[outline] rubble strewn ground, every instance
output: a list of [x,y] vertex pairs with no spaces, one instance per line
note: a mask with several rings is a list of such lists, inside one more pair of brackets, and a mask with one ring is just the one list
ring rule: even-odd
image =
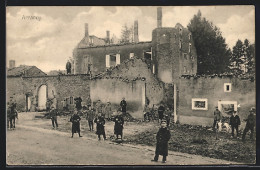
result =
[[[244,144],[241,139],[232,139],[230,133],[225,132],[221,132],[219,136],[220,140],[215,140],[215,133],[208,127],[186,125],[176,124],[171,124],[170,127],[171,134],[172,136],[169,142],[169,150],[192,154],[200,155],[208,157],[214,158],[243,163],[255,163],[256,155],[256,141],[251,141],[247,135],[246,140]],[[132,122],[125,122],[124,131],[123,130],[124,138],[124,143],[135,144],[139,144],[151,146],[155,147],[156,143],[156,134],[159,128],[159,125],[158,121],[150,122],[145,122],[132,119]],[[59,126],[58,131],[67,132],[71,132],[71,122],[69,122],[70,116],[69,115],[65,116],[59,116],[58,119]],[[51,120],[46,118],[35,118],[35,120],[30,122],[33,126],[40,127],[46,129],[52,129]],[[81,125],[81,135],[98,139],[94,131],[90,132],[89,130],[88,123],[84,116],[82,116]],[[106,121],[105,131],[108,139],[113,140],[114,138],[113,127],[114,129],[114,122],[110,121]],[[76,137],[78,135],[73,135]],[[24,123],[26,124],[26,120]]]
[[[187,153],[192,154],[200,155],[208,157],[244,163],[255,163],[256,159],[256,141],[251,141],[247,135],[247,140],[244,144],[241,139],[232,139],[230,134],[226,132],[221,132],[219,136],[220,136],[220,140],[215,140],[215,133],[206,127],[186,125],[178,125],[174,124],[176,125],[171,125],[170,129],[172,137],[169,142],[169,150]],[[128,142],[140,144],[141,143],[146,144],[151,146],[155,146],[156,142],[155,138],[158,128],[154,128],[152,129],[130,137]]]

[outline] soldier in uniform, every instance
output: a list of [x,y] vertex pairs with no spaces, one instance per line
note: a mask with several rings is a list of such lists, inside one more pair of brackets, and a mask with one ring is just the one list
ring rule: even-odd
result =
[[120,114],[116,116],[115,115],[114,122],[115,122],[114,129],[114,134],[116,135],[116,139],[118,139],[118,135],[120,135],[122,140],[123,136],[123,130],[124,120],[122,116],[121,112],[119,112]]
[[53,130],[55,128],[55,124],[57,129],[58,128],[57,117],[57,110],[53,107],[55,106],[51,106],[50,115],[52,122]]
[[71,62],[70,64],[69,59],[66,64],[66,66],[67,74],[71,74]]
[[104,140],[106,140],[105,128],[104,127],[105,123],[105,119],[101,116],[101,113],[98,113],[98,117],[95,118],[94,121],[96,124],[96,133],[98,136],[98,140],[101,140],[100,135],[103,135]]
[[49,112],[50,111],[51,103],[50,99],[47,99],[46,104],[46,111]]
[[161,123],[161,127],[158,132],[156,136],[157,141],[155,155],[154,159],[150,161],[154,161],[157,162],[159,157],[159,155],[161,155],[163,156],[162,163],[166,163],[166,158],[168,155],[168,141],[169,141],[171,136],[170,132],[167,128],[167,125],[166,120],[162,120]]
[[218,106],[214,107],[217,109],[214,111],[214,118],[213,129],[214,131],[217,124],[218,126],[218,123],[222,121],[222,115],[220,111],[218,110]]
[[7,104],[7,128],[9,128],[9,126],[11,130],[11,124],[12,124],[11,119],[11,106],[9,102]]
[[252,107],[249,112],[251,113],[249,114],[247,119],[244,120],[247,122],[245,128],[243,132],[242,139],[244,141],[245,141],[245,137],[247,132],[250,130],[251,134],[250,132],[250,139],[253,140],[254,130],[256,123],[256,116],[254,115],[255,111],[255,109],[256,108]]
[[158,119],[159,123],[163,118],[163,116],[165,109],[162,103],[161,103],[158,109],[158,113],[159,121]]
[[126,113],[126,108],[127,104],[124,97],[123,96],[121,103],[120,101],[121,110],[124,116]]
[[93,131],[94,130],[93,127],[93,121],[95,116],[94,109],[90,106],[92,105],[89,105],[89,109],[88,109],[86,118],[88,121],[89,127],[89,131]]
[[76,98],[74,99],[75,101],[76,106],[77,110],[81,110],[82,109],[82,105],[81,104],[82,100],[81,97]]
[[15,102],[11,102],[10,109],[10,115],[9,120],[10,124],[10,128],[13,128],[14,130],[15,126],[15,119],[17,118],[18,120],[18,113],[16,109],[16,103]]
[[241,123],[239,116],[238,116],[236,111],[234,111],[232,116],[230,118],[230,122],[229,123],[232,129],[232,136],[231,136],[233,139],[234,135],[234,128],[236,130],[237,136],[238,138],[239,135],[238,128]]
[[164,119],[165,119],[167,123],[167,127],[169,127],[170,123],[170,119],[172,114],[170,109],[167,107],[167,108],[164,115]]
[[78,114],[79,110],[78,112],[76,108],[75,108],[74,112],[70,119],[70,122],[72,122],[72,134],[71,138],[73,138],[74,133],[78,133],[79,137],[83,137],[80,135],[80,121],[81,119],[79,115]]
[[105,118],[108,120],[112,119],[111,118],[112,112],[111,103],[109,102],[107,102],[107,106],[106,104],[104,111],[105,109]]
[[97,115],[100,113],[102,113],[101,101],[99,100],[98,100],[95,106],[96,114]]

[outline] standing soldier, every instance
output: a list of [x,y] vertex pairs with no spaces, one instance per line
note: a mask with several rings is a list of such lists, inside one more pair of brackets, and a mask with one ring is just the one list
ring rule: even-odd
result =
[[121,110],[124,116],[126,113],[126,108],[127,104],[124,97],[123,96],[121,103],[120,101]]
[[114,134],[116,135],[116,139],[118,139],[118,135],[122,136],[121,137],[121,141],[123,138],[123,130],[124,120],[120,111],[119,113],[116,117],[115,115],[114,122],[115,122],[114,129]]
[[71,74],[71,62],[70,64],[69,59],[66,64],[66,66],[67,74]]
[[171,115],[172,115],[171,112],[171,110],[169,108],[168,106],[165,112],[165,118],[167,123],[167,127],[169,127]]
[[10,120],[9,118],[10,124],[10,128],[13,128],[14,130],[15,126],[15,118],[19,119],[18,118],[18,113],[16,109],[16,103],[12,102],[11,101],[10,112]]
[[163,156],[162,163],[166,163],[166,158],[168,155],[168,141],[169,141],[171,136],[170,132],[167,128],[166,120],[162,120],[161,123],[161,127],[158,132],[156,136],[157,141],[155,155],[154,159],[150,161],[154,161],[157,162],[159,157],[159,155],[161,155]]
[[55,129],[55,124],[57,129],[58,128],[57,117],[57,110],[53,107],[55,106],[51,106],[50,115],[52,122],[53,129]]
[[81,110],[82,109],[82,105],[81,104],[82,100],[81,97],[76,98],[74,99],[75,101],[76,106],[77,110]]
[[254,115],[255,111],[255,109],[256,108],[252,107],[249,112],[251,113],[249,114],[247,119],[244,121],[247,121],[245,128],[243,132],[242,140],[245,141],[245,137],[247,132],[250,130],[251,134],[250,132],[250,139],[253,140],[254,130],[256,123],[256,116]]
[[72,134],[71,138],[73,138],[74,133],[78,133],[79,137],[83,137],[80,135],[80,121],[81,119],[79,115],[78,114],[79,110],[78,112],[76,108],[75,108],[74,112],[70,119],[70,122],[72,122]]
[[102,109],[101,105],[102,105],[100,100],[98,100],[95,106],[96,114],[97,115],[100,113],[102,113]]
[[46,104],[46,111],[49,112],[50,110],[51,104],[50,99],[47,99]]
[[237,136],[238,138],[239,135],[238,128],[241,123],[240,120],[239,116],[238,116],[236,111],[235,110],[230,118],[230,122],[229,123],[231,126],[232,130],[232,134],[231,138],[235,137],[234,136],[234,128],[236,130]]
[[95,115],[94,110],[91,106],[90,104],[89,106],[89,110],[88,108],[86,119],[88,120],[89,128],[90,130],[88,131],[93,131],[93,122]]
[[9,102],[7,104],[7,128],[9,128],[9,126],[11,130],[11,124],[12,124],[11,119],[11,106]]
[[112,119],[111,118],[112,112],[111,103],[109,102],[107,102],[107,106],[106,104],[104,111],[105,109],[105,118],[108,120]]
[[98,136],[98,140],[101,140],[100,135],[103,135],[104,140],[106,140],[106,136],[104,127],[105,125],[105,121],[103,117],[102,118],[101,113],[98,113],[98,117],[94,119],[94,121],[96,124],[96,133]]
[[218,106],[214,107],[217,109],[214,111],[214,118],[213,129],[214,131],[217,124],[218,123],[222,121],[222,115],[220,111],[218,110]]
[[158,109],[158,113],[159,121],[158,119],[159,123],[163,118],[163,116],[165,109],[162,103],[160,103],[160,105]]
[[144,116],[144,121],[149,120],[150,122],[150,107],[149,109],[148,105],[145,105],[143,112]]

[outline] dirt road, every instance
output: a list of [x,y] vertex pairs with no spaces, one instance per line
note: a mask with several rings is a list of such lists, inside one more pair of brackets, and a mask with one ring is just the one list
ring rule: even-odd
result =
[[[233,164],[235,163],[222,160],[214,159],[200,156],[181,153],[169,151],[166,164],[159,162],[154,163],[150,161],[154,155],[154,148],[152,147],[138,145],[118,144],[108,141],[98,141],[85,135],[80,139],[76,134],[74,138],[70,138],[70,133],[53,130],[45,129],[33,126],[25,125],[21,124],[23,118],[22,115],[18,122],[16,129],[7,131],[7,164],[10,165],[161,165],[185,165],[208,164],[206,165],[215,164]],[[30,116],[26,121],[32,121]]]

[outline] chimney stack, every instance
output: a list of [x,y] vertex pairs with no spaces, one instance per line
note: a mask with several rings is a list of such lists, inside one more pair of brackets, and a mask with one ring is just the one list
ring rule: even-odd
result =
[[137,43],[139,42],[138,29],[138,20],[135,20],[134,23],[134,42]]
[[107,30],[106,32],[107,36],[107,44],[110,44],[110,31]]
[[89,36],[88,27],[88,23],[85,23],[85,41],[87,44],[88,46],[89,44]]
[[15,66],[15,60],[9,60],[9,69],[16,67]]
[[159,7],[157,9],[157,28],[161,28],[162,26],[162,9],[163,8]]

